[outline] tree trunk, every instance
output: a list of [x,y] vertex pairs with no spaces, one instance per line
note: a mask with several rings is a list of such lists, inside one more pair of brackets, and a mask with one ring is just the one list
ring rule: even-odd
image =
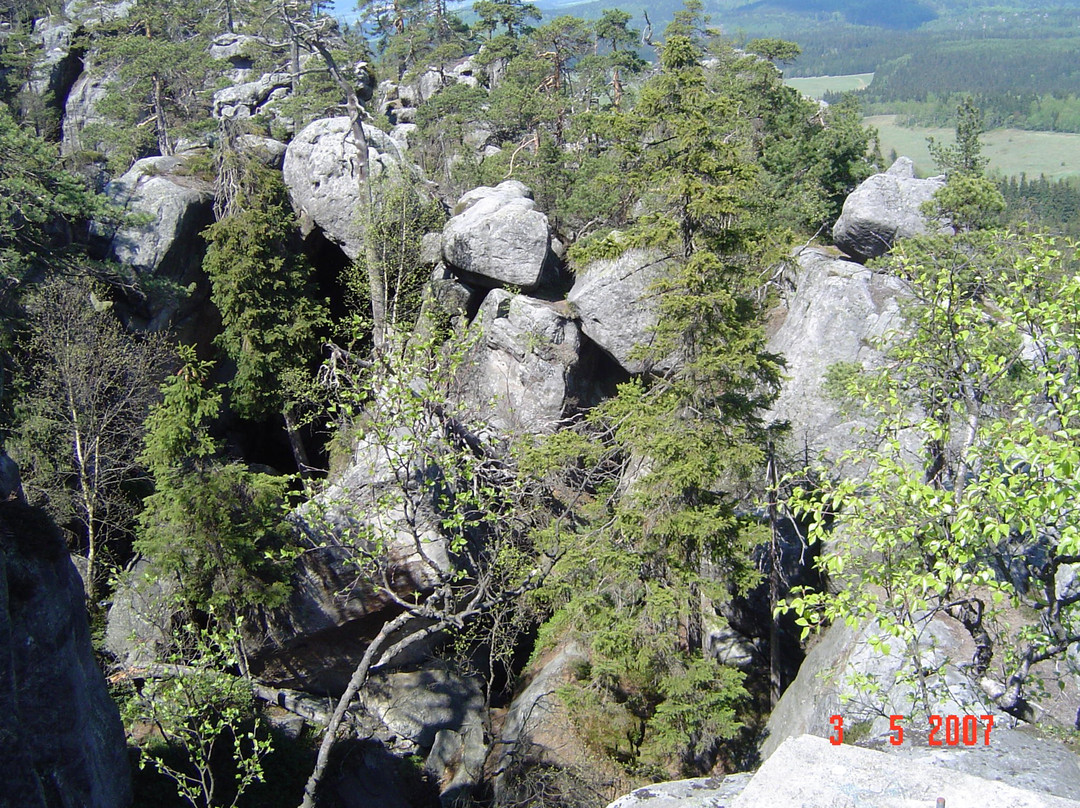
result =
[[[359,180],[367,198],[367,210],[366,217],[369,222],[374,214],[374,194],[372,188],[370,167],[368,159],[368,144],[362,123],[363,109],[353,86],[341,72],[330,52],[322,42],[316,39],[311,43],[323,59],[331,75],[344,93],[360,170]],[[385,345],[387,330],[387,304],[385,284],[380,273],[376,245],[364,233],[363,242],[365,268],[370,287],[374,345],[377,349]]]
[[156,74],[152,77],[153,83],[154,107],[155,124],[159,151],[165,156],[171,156],[173,152],[169,137],[167,121],[164,111],[163,94],[162,86],[160,77]]
[[770,529],[769,564],[769,593],[770,625],[769,661],[770,669],[770,705],[775,707],[783,691],[779,617],[776,613],[776,608],[780,598],[781,581],[780,576],[781,554],[779,542],[778,509],[778,478],[773,444],[769,442],[767,449],[768,459],[766,477],[769,525]]
[[288,408],[284,408],[282,414],[286,432],[298,471],[301,476],[308,476],[311,468],[305,445]]
[[300,808],[315,808],[315,795],[329,762],[329,757],[348,708],[365,683],[376,656],[393,633],[407,624],[412,617],[407,611],[384,624],[378,634],[371,642],[351,678],[345,691],[339,699],[322,738],[315,765],[306,783]]

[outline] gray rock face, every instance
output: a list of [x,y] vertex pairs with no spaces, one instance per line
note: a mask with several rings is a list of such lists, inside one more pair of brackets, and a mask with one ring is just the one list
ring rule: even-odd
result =
[[726,808],[744,790],[752,776],[749,772],[724,776],[664,782],[643,787],[611,803],[607,808]]
[[527,687],[515,697],[507,712],[495,754],[495,770],[494,787],[497,798],[509,785],[504,774],[537,765],[571,766],[587,758],[587,752],[575,729],[565,706],[555,691],[572,678],[575,666],[588,662],[588,656],[584,649],[575,643],[570,643],[561,648],[536,670]]
[[[360,167],[348,117],[315,120],[302,130],[289,144],[283,164],[283,174],[294,208],[301,217],[301,225],[306,234],[317,226],[353,260],[361,254],[362,244],[358,232],[357,221],[366,199],[360,173]],[[373,177],[386,170],[394,170],[402,158],[398,144],[386,134],[366,124],[364,129],[368,144],[368,157]]]
[[863,261],[885,254],[897,239],[928,233],[928,226],[920,209],[944,183],[944,178],[915,179],[913,162],[909,158],[901,157],[886,172],[869,177],[850,194],[845,201],[842,212],[833,229],[834,243],[843,251],[857,260]]
[[212,59],[229,61],[234,69],[250,69],[251,54],[264,44],[256,37],[240,34],[226,32],[215,37],[209,48],[209,54]]
[[267,104],[285,98],[291,91],[291,75],[285,72],[266,73],[254,81],[245,82],[218,90],[213,97],[213,117],[220,119],[245,119],[254,116]]
[[238,150],[242,153],[253,157],[267,167],[280,170],[284,160],[284,156],[287,148],[286,144],[274,139],[250,134],[242,134],[237,138],[236,143]]
[[714,658],[722,664],[739,668],[744,670],[753,667],[758,658],[755,647],[745,636],[725,625],[716,627],[707,627],[706,635],[704,639],[704,651],[707,656]]
[[921,741],[890,750],[900,758],[927,763],[1035,792],[1040,796],[1049,795],[1080,802],[1080,759],[1071,749],[1060,742],[1044,736],[1029,726],[1021,725],[1014,728],[1006,724],[999,729],[997,723],[991,732],[989,747],[980,743],[974,746],[930,747]]
[[943,798],[946,806],[979,806],[983,808],[1080,808],[1080,803],[987,780],[925,763],[848,745],[833,746],[826,740],[810,736],[803,736],[788,741],[769,757],[740,794],[731,804],[731,808],[759,808],[765,806],[871,806],[879,808],[931,808]]
[[0,760],[4,764],[0,782],[0,805],[22,808],[123,808],[131,803],[130,777],[123,728],[93,653],[81,582],[57,530],[43,512],[16,502],[0,502]]
[[441,248],[441,234],[425,234],[422,250],[421,261],[429,254],[429,237],[433,236],[436,243],[430,255],[436,262],[431,277],[423,292],[420,314],[417,320],[415,332],[420,339],[429,339],[438,334],[448,325],[454,332],[463,332],[469,322],[476,314],[485,296],[485,290],[473,288],[462,282],[438,259]]
[[52,105],[62,110],[69,91],[82,70],[82,61],[78,54],[71,51],[71,42],[77,26],[51,16],[35,21],[32,38],[40,44],[43,55],[37,60],[25,89],[32,95],[43,96],[47,93],[52,93]]
[[107,94],[107,85],[117,76],[114,72],[95,69],[91,67],[86,69],[75,82],[67,96],[62,128],[61,153],[65,156],[73,155],[85,150],[105,152],[104,144],[83,131],[91,124],[101,123],[105,120],[97,111],[97,107]]
[[392,733],[414,745],[413,752],[417,749],[429,750],[435,745],[438,733],[444,730],[459,732],[480,729],[482,738],[484,700],[480,686],[476,680],[455,675],[444,670],[430,668],[417,671],[401,672],[373,676],[360,693],[359,698],[367,712],[380,720]]
[[[416,490],[416,478],[425,471],[412,466],[408,492],[404,491],[396,478],[400,456],[418,455],[402,436],[401,448],[382,449],[371,442],[359,441],[349,466],[326,491],[293,516],[295,524],[317,545],[326,545],[297,559],[289,604],[266,616],[265,624],[251,629],[249,653],[253,672],[263,681],[278,686],[341,693],[371,638],[398,608],[384,591],[372,589],[361,566],[363,552],[371,552],[375,542],[383,548],[381,560],[399,596],[428,592],[451,563],[429,491]],[[398,664],[416,661],[429,649],[417,646],[410,658],[394,660]]]
[[177,591],[176,580],[152,573],[148,561],[141,560],[122,575],[114,593],[106,624],[105,648],[124,666],[142,666],[159,660],[170,639],[175,611],[172,600]]
[[579,318],[582,331],[626,370],[631,373],[639,373],[650,369],[665,370],[675,366],[672,359],[650,365],[633,354],[650,344],[652,337],[651,329],[658,323],[658,301],[650,289],[673,265],[670,259],[653,250],[631,249],[617,259],[598,261],[591,264],[579,275],[567,298],[572,309]]
[[580,356],[581,342],[577,324],[553,305],[496,288],[487,295],[472,326],[480,330],[481,336],[460,376],[465,401],[476,414],[500,431],[511,434],[551,432],[557,428],[575,391],[575,374]]
[[486,286],[513,285],[525,290],[536,289],[544,280],[544,274],[549,265],[550,229],[547,217],[536,209],[529,190],[519,182],[507,180],[494,188],[484,187],[474,189],[461,197],[443,231],[442,254],[448,265],[465,278]]
[[435,741],[425,761],[425,769],[439,785],[441,805],[445,808],[462,805],[482,779],[488,748],[484,741],[483,724],[475,724],[458,731],[447,729],[439,730],[435,736]]
[[114,2],[107,0],[71,0],[64,6],[64,13],[65,17],[77,23],[91,25],[108,22],[126,17],[135,4],[134,0],[118,0]]
[[288,604],[267,616],[265,626],[252,627],[250,643],[251,670],[262,682],[281,687],[309,689],[314,692],[341,693],[367,644],[384,622],[390,602],[359,583],[353,554],[342,548],[327,547],[306,553],[298,560],[291,579],[292,590]]
[[[911,682],[901,674],[910,664],[898,640],[885,637],[889,654],[876,649],[869,643],[876,633],[872,626],[854,630],[841,622],[827,630],[807,656],[796,678],[779,700],[766,727],[767,737],[762,746],[762,758],[771,755],[785,739],[807,734],[828,737],[834,732],[829,717],[842,714],[848,731],[860,724],[859,732],[870,744],[886,739],[890,732],[887,714],[912,716],[919,703],[919,697]],[[922,644],[924,668],[943,670],[928,680],[932,714],[991,713],[991,708],[984,694],[968,680],[959,666],[971,662],[975,647],[961,623],[939,614],[923,628]],[[854,675],[865,677],[873,683],[878,692],[865,692],[851,682]],[[1007,716],[1001,716],[996,732],[1011,721]]]
[[833,461],[858,444],[861,429],[869,424],[863,415],[829,396],[823,386],[830,366],[839,363],[858,363],[868,368],[878,366],[884,358],[879,346],[885,336],[902,328],[900,302],[905,296],[904,283],[893,277],[871,271],[862,266],[812,249],[799,253],[795,292],[788,295],[782,321],[768,340],[768,350],[783,355],[787,363],[783,388],[770,413],[773,418],[790,422],[792,430],[790,443],[801,451],[805,446],[813,457],[825,449]]
[[[888,639],[890,654],[880,653],[869,646],[870,629],[854,630],[841,623],[831,627],[809,653],[797,677],[779,701],[767,725],[761,756],[768,759],[788,739],[807,734],[825,738],[835,733],[829,717],[841,714],[848,737],[860,736],[858,743],[898,756],[1007,783],[1012,786],[1080,801],[1080,759],[1068,748],[993,708],[964,673],[963,666],[971,660],[974,647],[965,629],[953,619],[939,615],[924,628],[924,668],[942,671],[928,679],[932,715],[995,714],[989,745],[929,747],[927,720],[916,718],[916,694],[911,684],[899,674],[907,662],[901,658],[900,641]],[[884,715],[905,715],[905,744],[898,747],[889,744],[890,728]],[[852,673],[864,675],[881,688],[879,693],[863,692],[849,683]],[[970,800],[962,804],[981,804]]]
[[478,84],[475,74],[477,69],[470,56],[444,69],[430,67],[409,83],[398,85],[386,82],[383,91],[388,100],[400,102],[395,111],[399,114],[403,109],[414,108],[427,101],[441,89],[457,83],[461,83],[474,87]]
[[208,293],[208,283],[200,266],[205,246],[200,234],[213,220],[211,188],[203,181],[176,173],[183,160],[175,157],[151,157],[139,161],[125,174],[107,185],[106,194],[127,211],[146,215],[150,221],[146,225],[122,228],[109,235],[108,256],[141,272],[184,285],[196,284],[196,292],[180,303],[161,304],[149,312],[145,326],[151,329],[163,328],[170,324],[182,325],[188,335],[196,326],[189,321],[202,315]]

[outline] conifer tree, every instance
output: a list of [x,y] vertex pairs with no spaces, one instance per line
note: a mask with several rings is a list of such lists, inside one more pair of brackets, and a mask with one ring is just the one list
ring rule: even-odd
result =
[[208,248],[203,264],[212,284],[212,300],[222,314],[223,331],[216,342],[236,364],[237,372],[230,385],[232,407],[245,418],[261,419],[277,413],[283,417],[300,471],[305,471],[308,462],[293,419],[294,398],[307,370],[317,364],[320,331],[328,322],[327,307],[315,296],[314,269],[296,244],[293,216],[281,177],[250,160],[241,169],[240,191],[236,201],[237,210],[209,227],[206,233]]
[[[700,46],[691,37],[676,33],[661,46],[661,71],[642,86],[636,107],[616,119],[627,182],[643,211],[615,240],[600,240],[596,249],[620,251],[631,245],[651,247],[672,258],[674,267],[650,292],[659,297],[658,323],[645,356],[655,369],[620,386],[617,394],[588,413],[579,442],[564,433],[545,449],[548,455],[591,470],[600,502],[584,510],[580,542],[555,570],[564,585],[548,634],[570,631],[590,647],[592,663],[589,678],[568,696],[585,720],[630,727],[639,740],[628,745],[612,732],[597,741],[604,751],[633,765],[658,767],[671,776],[709,769],[718,741],[738,731],[735,708],[743,694],[740,674],[702,656],[702,603],[748,587],[757,577],[750,553],[759,536],[756,527],[738,513],[739,495],[762,466],[768,432],[761,416],[778,388],[780,361],[765,351],[759,311],[753,300],[757,267],[770,258],[767,237],[753,213],[758,180],[750,129],[728,97],[707,85]],[[640,470],[627,481],[617,479],[635,465]]]
[[114,170],[123,171],[136,159],[150,154],[171,155],[184,127],[197,125],[209,120],[208,82],[214,67],[206,52],[213,32],[206,29],[207,17],[205,5],[198,0],[186,0],[180,3],[157,0],[139,0],[128,15],[111,24],[113,36],[100,38],[102,63],[117,65],[117,78],[108,84],[108,92],[97,107],[108,123],[96,123],[88,127],[87,138],[97,138],[108,146]]

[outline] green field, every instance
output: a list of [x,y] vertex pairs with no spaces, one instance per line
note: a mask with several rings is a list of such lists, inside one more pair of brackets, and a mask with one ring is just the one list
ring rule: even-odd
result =
[[[1006,176],[1018,176],[1024,172],[1032,179],[1045,174],[1049,180],[1080,174],[1080,134],[1026,131],[1014,129],[996,129],[982,134],[983,154],[988,158],[990,171]],[[887,158],[892,150],[912,158],[920,175],[927,176],[937,172],[926,147],[926,139],[929,135],[949,145],[953,142],[954,130],[945,128],[910,128],[897,125],[898,115],[881,115],[866,118],[864,122],[877,128],[880,136],[882,154]]]
[[816,99],[821,99],[826,92],[845,92],[865,89],[873,79],[875,73],[863,73],[857,74],[830,76],[822,76],[785,79],[785,84],[798,90],[805,96]]

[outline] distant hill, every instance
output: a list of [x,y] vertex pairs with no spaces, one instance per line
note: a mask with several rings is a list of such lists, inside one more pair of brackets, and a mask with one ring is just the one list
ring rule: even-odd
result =
[[[888,2],[876,0],[716,0],[705,0],[705,8],[713,23],[731,34],[744,33],[749,36],[790,34],[803,30],[841,25],[870,27],[894,31],[913,30],[940,19],[955,19],[959,28],[975,14],[1002,11],[1004,5],[987,0],[895,0]],[[587,18],[598,18],[602,9],[618,7],[633,14],[636,26],[643,26],[646,9],[656,32],[661,33],[675,11],[682,7],[682,0],[537,0],[547,19],[564,13]],[[1038,9],[1080,8],[1080,0],[1010,0],[1007,5],[1011,11]]]
[[[720,0],[707,0],[705,5],[714,22],[730,31],[741,30],[752,34],[761,33],[776,27],[791,27],[799,24],[832,21],[891,29],[913,29],[937,18],[940,13],[928,3],[917,0],[896,0],[887,4],[876,0],[757,0],[753,2],[724,2]],[[537,3],[547,17],[568,13],[588,18],[599,17],[601,9],[617,7],[630,12],[640,21],[644,21],[644,11],[648,10],[655,30],[662,31],[674,12],[683,6],[681,0],[656,0],[652,2],[607,0],[587,0],[583,2],[560,0],[541,0]]]

